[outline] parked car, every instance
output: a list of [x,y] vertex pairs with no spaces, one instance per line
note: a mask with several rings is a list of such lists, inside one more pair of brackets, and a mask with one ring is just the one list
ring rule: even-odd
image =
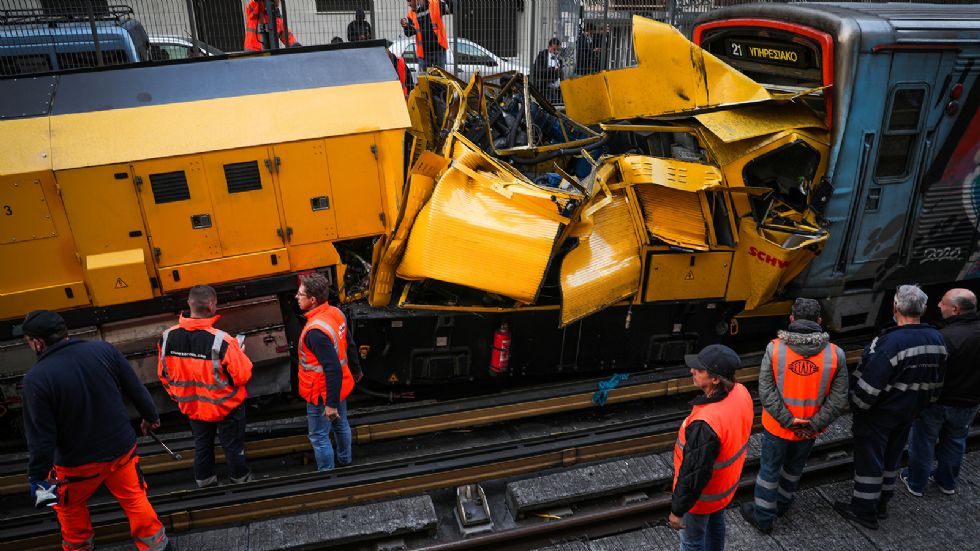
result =
[[[474,42],[464,38],[450,38],[447,53],[447,65],[445,69],[451,71],[464,82],[468,82],[472,75],[477,72],[485,75],[507,71],[518,71],[524,74],[528,74],[529,70],[527,66],[501,58],[484,47]],[[389,49],[394,53],[403,57],[408,67],[418,74],[419,68],[415,50],[415,38],[405,38],[394,42]]]
[[[70,13],[62,14],[49,14],[40,9],[6,9],[0,11],[0,76],[46,72],[98,66],[99,62],[89,20]],[[102,65],[113,65],[145,61],[148,57],[149,42],[147,34],[141,23],[133,17],[132,7],[124,6],[110,6],[96,16],[95,26],[98,34]]]
[[149,39],[150,45],[150,60],[155,61],[170,60],[212,56],[225,54],[221,50],[204,42],[184,36],[174,35],[150,35]]

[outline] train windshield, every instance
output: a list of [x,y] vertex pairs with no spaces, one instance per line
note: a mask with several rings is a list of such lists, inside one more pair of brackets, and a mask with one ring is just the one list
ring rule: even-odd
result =
[[[694,41],[704,49],[770,90],[786,92],[798,92],[832,84],[833,41],[829,35],[810,28],[776,21],[760,20],[751,25],[736,20],[705,23],[695,28]],[[825,115],[830,110],[829,95],[826,99],[821,91],[807,96],[805,100],[814,110]]]
[[820,161],[819,152],[800,139],[759,157],[745,166],[743,175],[746,186],[755,187],[767,187],[773,190],[775,197],[795,210],[802,211],[807,208],[809,191]]

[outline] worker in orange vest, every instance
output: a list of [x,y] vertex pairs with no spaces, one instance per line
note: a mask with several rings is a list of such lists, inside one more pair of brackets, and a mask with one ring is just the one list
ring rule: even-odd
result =
[[761,457],[754,493],[754,502],[743,503],[740,510],[744,519],[764,533],[771,533],[775,518],[785,513],[791,505],[807,459],[817,436],[842,414],[848,399],[848,384],[845,352],[829,341],[829,335],[821,329],[820,303],[814,299],[798,298],[792,305],[789,328],[777,332],[777,337],[767,347],[759,372],[759,397],[763,405],[762,422],[764,427]]
[[725,536],[724,510],[734,497],[745,460],[753,419],[753,401],[746,388],[735,381],[735,373],[740,364],[739,356],[725,345],[708,345],[696,355],[685,355],[685,361],[691,372],[694,384],[702,391],[692,402],[692,412],[681,425],[674,451],[674,481],[669,523],[672,528],[680,530],[681,550],[706,549],[723,549]]
[[158,375],[163,386],[179,408],[189,419],[195,442],[194,475],[198,487],[217,486],[218,480],[215,473],[214,442],[216,434],[224,450],[230,480],[235,483],[245,483],[253,478],[246,464],[244,451],[246,386],[252,375],[252,363],[245,355],[238,340],[213,326],[221,317],[216,315],[217,295],[212,286],[194,286],[188,294],[189,317],[181,316],[178,324],[166,329],[158,345]]
[[[244,50],[259,51],[270,48],[266,43],[268,35],[269,17],[267,13],[265,0],[251,0],[246,7],[246,19],[244,45]],[[273,14],[276,24],[277,36],[282,44],[289,47],[298,47],[302,45],[295,39],[290,29],[286,29],[279,10],[280,0],[273,0]]]
[[436,66],[445,68],[448,43],[445,24],[442,19],[443,14],[452,15],[452,4],[443,0],[408,0],[409,8],[407,16],[400,21],[405,36],[415,36],[415,50],[420,70],[424,72],[427,68]]
[[[362,376],[356,347],[344,314],[328,302],[330,284],[322,274],[315,273],[302,277],[296,297],[299,306],[308,320],[300,335],[298,346],[298,359],[299,363],[298,392],[307,403],[308,431],[318,471],[332,470],[337,465],[346,466],[352,463],[351,432],[347,417],[347,398]],[[331,431],[335,435],[337,450],[335,455],[330,440]]]
[[171,549],[164,527],[147,498],[145,480],[138,466],[139,458],[136,454],[136,438],[123,397],[130,400],[143,419],[141,427],[144,434],[160,426],[159,417],[149,393],[126,358],[109,343],[68,338],[68,329],[62,316],[47,310],[37,310],[28,314],[22,324],[14,328],[13,336],[24,336],[26,343],[38,356],[38,362],[23,379],[23,418],[29,453],[28,476],[35,507],[53,506],[61,528],[63,551],[88,551],[94,549],[94,536],[87,502],[103,483],[118,501],[129,519],[131,537],[138,551],[166,551]]

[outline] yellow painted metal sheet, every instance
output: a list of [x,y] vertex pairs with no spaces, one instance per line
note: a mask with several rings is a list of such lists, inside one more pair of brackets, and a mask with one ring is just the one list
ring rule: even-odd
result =
[[48,117],[35,117],[37,118],[16,119],[0,121],[0,143],[4,144],[0,149],[0,176],[46,170],[52,170],[49,124]]
[[606,120],[656,116],[669,113],[687,112],[716,106],[768,100],[772,97],[763,87],[692,43],[671,26],[634,15],[633,20],[634,44],[638,63],[637,67],[608,71],[586,77],[564,80],[561,84],[567,116],[583,124],[594,124]]
[[13,292],[0,292],[0,320],[21,318],[29,312],[38,309],[62,310],[75,307],[89,306],[89,297],[84,282],[80,281],[67,281],[62,284]]
[[739,242],[733,260],[732,274],[726,297],[729,301],[745,300],[745,310],[752,310],[770,301],[780,289],[799,274],[814,257],[818,248],[813,246],[822,244],[827,238],[828,234],[824,233],[810,237],[769,230],[760,230],[750,216],[741,220],[739,235]]
[[142,161],[133,165],[134,174],[143,181],[139,188],[139,195],[155,255],[156,264],[161,267],[177,265],[222,257],[222,252],[209,188],[199,155],[158,160]]
[[279,167],[277,177],[282,211],[286,226],[292,230],[289,246],[296,246],[337,240],[337,225],[334,205],[335,201],[328,167],[324,141],[318,139],[274,145],[272,149],[273,155],[283,160]]
[[[345,135],[408,127],[410,123],[400,84],[396,81],[335,87],[297,90],[264,94],[54,116],[50,118],[53,164],[56,170],[189,154],[324,137]],[[99,136],[100,147],[91,147],[92,136]],[[321,105],[323,109],[310,109],[309,105]]]
[[154,296],[146,268],[143,248],[86,256],[83,261],[87,286],[91,295],[93,306],[105,306],[150,299]]
[[618,164],[623,176],[624,181],[631,184],[655,184],[679,190],[692,192],[717,187],[722,184],[722,176],[720,170],[715,166],[699,163],[639,155],[626,155],[618,159]]
[[326,155],[333,194],[332,203],[337,221],[338,239],[345,239],[379,234],[385,231],[384,221],[385,217],[382,205],[382,182],[379,177],[377,146],[373,133],[328,138],[325,141]]
[[533,185],[512,169],[493,162],[458,136],[454,144],[453,163],[438,181],[430,199],[415,220],[397,275],[405,279],[434,279],[475,288],[509,297],[524,303],[531,303],[537,295],[561,227],[561,218],[556,205],[545,191]]
[[723,141],[727,143],[779,132],[790,129],[811,128],[825,129],[825,122],[805,105],[791,102],[785,103],[768,103],[761,105],[753,105],[696,115],[695,118]]
[[0,243],[7,244],[49,238],[57,235],[51,213],[45,198],[41,180],[27,174],[0,178]]
[[449,160],[429,152],[424,152],[416,164],[408,182],[408,189],[404,199],[395,230],[389,239],[380,239],[376,245],[378,249],[375,256],[370,289],[369,301],[372,306],[381,307],[389,304],[393,289],[396,269],[404,253],[408,236],[422,207],[429,199],[435,186],[435,178],[448,166]]
[[566,325],[637,293],[641,275],[640,246],[634,227],[625,191],[614,191],[611,202],[593,213],[591,233],[580,237],[578,245],[563,258],[560,273],[562,294],[561,325]]
[[709,249],[707,223],[704,217],[699,196],[696,192],[683,191],[656,185],[643,184],[634,187],[643,214],[645,226],[650,235],[667,243],[688,249],[705,250]]
[[280,221],[271,173],[264,164],[272,159],[266,146],[224,151],[213,152],[202,155],[202,166],[207,178],[214,216],[214,223],[217,228],[222,256],[233,256],[282,247],[284,239],[277,232],[285,230]]
[[732,264],[732,253],[725,251],[688,254],[672,253],[653,254],[648,259],[646,269],[646,282],[643,295],[644,302],[719,298],[724,297]]
[[160,279],[162,288],[166,293],[199,285],[211,284],[217,281],[245,280],[263,276],[291,271],[291,266],[285,247],[275,250],[186,264],[180,266],[160,270]]
[[329,242],[319,242],[315,243],[300,245],[291,245],[287,247],[290,268],[295,271],[311,269],[337,265],[341,262],[339,254],[333,244]]

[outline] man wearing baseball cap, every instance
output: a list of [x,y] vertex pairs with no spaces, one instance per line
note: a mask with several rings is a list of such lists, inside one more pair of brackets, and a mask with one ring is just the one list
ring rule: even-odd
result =
[[746,388],[735,381],[735,373],[740,364],[740,358],[733,350],[723,345],[708,345],[696,355],[685,355],[685,363],[690,369],[694,383],[702,392],[692,402],[692,412],[681,425],[674,451],[674,474],[673,492],[669,522],[671,527],[680,531],[681,550],[696,549],[720,549],[724,548],[725,532],[724,508],[733,500],[743,467],[753,419],[753,401]]
[[81,551],[94,549],[94,535],[86,502],[103,483],[120,503],[129,519],[132,539],[139,551],[164,551],[171,548],[163,526],[147,499],[145,482],[139,469],[135,446],[135,433],[129,421],[123,395],[129,398],[141,415],[143,432],[159,427],[159,418],[149,393],[121,353],[106,342],[69,339],[66,323],[59,314],[46,310],[29,312],[22,324],[14,328],[14,336],[23,336],[27,344],[38,356],[38,362],[25,376],[23,382],[24,422],[29,452],[28,476],[36,507],[53,506],[60,523],[64,550]]

